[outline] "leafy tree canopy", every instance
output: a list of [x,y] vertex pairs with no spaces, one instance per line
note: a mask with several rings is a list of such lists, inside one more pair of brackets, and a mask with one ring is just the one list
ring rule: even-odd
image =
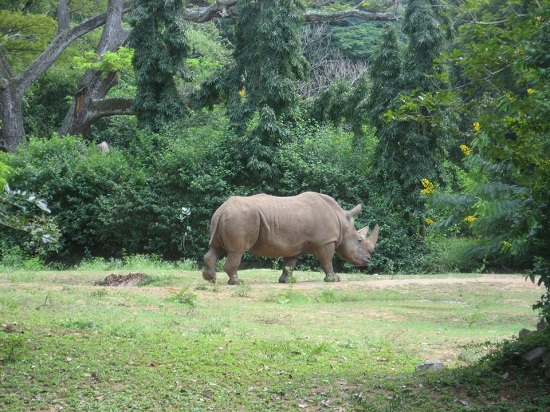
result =
[[382,34],[382,29],[380,25],[376,23],[364,23],[362,24],[357,24],[345,27],[332,27],[332,35],[335,41],[335,46],[342,52],[344,56],[355,59],[368,59],[370,58],[374,48]]
[[24,14],[20,12],[13,12],[6,10],[0,10],[0,47],[5,49],[11,65],[17,70],[21,70],[27,67],[45,48],[52,39],[56,32],[57,24],[53,18],[43,14]]

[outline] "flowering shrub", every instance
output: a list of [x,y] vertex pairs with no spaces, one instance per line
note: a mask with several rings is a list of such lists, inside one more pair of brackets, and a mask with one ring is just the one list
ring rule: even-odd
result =
[[434,184],[429,180],[425,178],[424,177],[421,181],[423,188],[420,192],[424,195],[434,194]]
[[461,145],[460,146],[460,150],[467,156],[471,154],[473,150],[473,149],[468,146],[464,144],[463,144]]

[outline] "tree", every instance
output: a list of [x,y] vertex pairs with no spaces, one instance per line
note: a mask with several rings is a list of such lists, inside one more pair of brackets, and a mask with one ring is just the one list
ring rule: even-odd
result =
[[[422,179],[426,182],[438,178],[443,161],[446,129],[448,121],[443,119],[446,115],[445,111],[436,105],[430,105],[431,100],[430,96],[446,88],[444,68],[436,63],[442,52],[445,38],[437,11],[430,0],[412,0],[408,2],[403,22],[403,32],[408,38],[408,45],[402,63],[401,69],[397,68],[396,37],[390,31],[386,31],[384,49],[377,52],[374,76],[375,80],[371,104],[374,110],[372,119],[379,130],[379,141],[375,153],[375,172],[379,186],[388,194],[387,198],[391,207],[401,211],[411,233],[417,233],[418,226],[422,234],[424,230],[423,218],[425,202],[420,193]],[[386,106],[390,108],[385,115],[390,123],[385,123],[381,117]],[[399,74],[397,85],[390,77]],[[388,89],[384,90],[383,81],[387,81]],[[398,100],[391,96],[399,93]]]
[[[2,122],[2,141],[0,145],[10,150],[15,150],[25,139],[25,133],[23,124],[22,103],[23,96],[26,91],[56,60],[67,47],[75,40],[97,28],[109,22],[104,31],[108,34],[121,21],[113,18],[109,19],[114,10],[122,12],[127,11],[129,6],[121,0],[109,0],[107,12],[92,17],[74,26],[70,26],[68,4],[68,0],[60,0],[56,9],[57,23],[57,32],[44,51],[22,71],[18,74],[10,63],[4,47],[0,47],[0,111]],[[110,35],[104,35],[104,41],[108,39]]]
[[371,82],[367,102],[367,109],[369,113],[369,119],[372,125],[380,131],[388,124],[384,116],[394,102],[400,91],[399,79],[401,74],[401,59],[396,29],[391,25],[387,25],[384,29],[383,35],[379,45],[375,50],[369,66],[369,71]]
[[137,92],[134,105],[139,125],[158,132],[164,124],[172,122],[181,117],[186,111],[174,78],[177,74],[187,77],[185,72],[184,59],[188,57],[190,48],[187,43],[185,32],[185,23],[180,17],[183,11],[183,4],[181,0],[159,0],[155,1],[143,0],[135,0],[134,5],[134,13],[131,21],[132,29],[128,43],[134,50],[133,64],[136,78]]
[[370,122],[376,130],[378,142],[375,148],[373,165],[375,180],[383,198],[391,208],[401,210],[402,194],[401,170],[403,166],[401,136],[398,122],[388,120],[384,115],[390,110],[395,110],[399,103],[398,98],[401,88],[400,82],[402,61],[396,30],[393,26],[386,26],[381,42],[374,52],[369,71],[372,82],[367,100],[367,106]]
[[[8,150],[15,150],[26,139],[23,121],[22,102],[24,94],[29,88],[56,60],[71,43],[103,25],[103,34],[96,50],[98,56],[118,49],[127,40],[127,34],[122,28],[122,15],[131,10],[131,2],[121,0],[108,0],[106,11],[87,18],[88,13],[79,16],[81,21],[71,26],[70,2],[66,0],[59,0],[55,11],[57,28],[56,33],[39,55],[21,69],[12,60],[16,57],[5,42],[0,43],[0,118],[2,122],[2,134],[0,145]],[[98,69],[86,73],[75,95],[74,101],[60,129],[60,133],[84,133],[94,121],[102,117],[117,114],[131,114],[133,102],[127,99],[109,99],[107,94],[116,82],[116,73],[111,73],[105,77]],[[182,10],[181,19],[199,23],[232,16],[238,0],[217,0],[208,6],[195,6]],[[347,17],[351,16],[367,20],[395,20],[395,12],[383,13],[368,12],[353,8],[336,12],[313,10],[306,11],[303,16],[306,21],[322,21]],[[20,8],[28,19],[31,12],[42,13],[52,13],[49,2],[39,2],[39,7],[33,2],[18,2],[9,2],[9,11],[13,13]]]
[[474,234],[484,241],[481,251],[488,264],[506,260],[515,266],[529,269],[532,280],[539,276],[538,282],[546,287],[546,293],[534,307],[540,310],[542,316],[550,321],[550,226],[548,216],[550,212],[550,164],[547,157],[550,149],[550,85],[548,45],[550,41],[550,5],[548,0],[538,1],[526,1],[518,4],[493,1],[486,4],[466,3],[459,11],[471,20],[461,26],[456,44],[456,50],[450,55],[467,87],[461,89],[463,99],[469,102],[463,115],[471,121],[463,134],[473,140],[463,145],[465,172],[461,187],[456,196],[437,196],[436,200],[445,201],[451,214],[438,225],[447,227],[466,221]]
[[[118,78],[117,70],[98,70],[98,68],[92,68],[87,71],[82,79],[69,109],[58,132],[62,135],[69,134],[85,134],[93,123],[99,119],[108,116],[133,114],[133,98],[106,97],[113,86],[117,84]],[[129,5],[120,0],[110,0],[108,4],[102,36],[95,50],[96,55],[103,58],[109,53],[115,52],[127,41],[128,32],[122,27],[122,15],[130,10]]]
[[302,53],[299,32],[299,24],[304,10],[300,0],[246,0],[239,3],[237,7],[238,18],[235,27],[235,35],[234,64],[227,74],[221,74],[228,98],[227,112],[236,141],[235,160],[244,164],[249,174],[248,178],[263,179],[276,176],[277,171],[273,166],[274,150],[286,137],[284,123],[293,121],[296,117],[299,98],[297,81],[305,79],[309,70],[309,65]]

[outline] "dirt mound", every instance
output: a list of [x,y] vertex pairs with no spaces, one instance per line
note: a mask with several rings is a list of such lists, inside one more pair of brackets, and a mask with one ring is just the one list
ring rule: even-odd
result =
[[108,276],[102,281],[96,282],[96,285],[105,286],[137,286],[145,280],[146,276],[144,273],[130,273],[127,275],[122,275],[112,274]]

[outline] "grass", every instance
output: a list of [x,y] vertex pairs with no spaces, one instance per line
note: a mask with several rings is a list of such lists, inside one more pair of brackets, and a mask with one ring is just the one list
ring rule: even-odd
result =
[[[65,410],[76,411],[391,411],[518,411],[547,412],[550,408],[548,381],[508,364],[495,369],[490,362],[476,363],[498,343],[514,337],[522,327],[534,329],[536,318],[530,307],[541,295],[542,290],[514,275],[509,283],[494,284],[493,278],[475,275],[368,277],[357,274],[345,274],[341,283],[325,284],[321,273],[297,272],[295,284],[277,285],[278,270],[242,270],[243,285],[207,284],[198,272],[154,266],[139,271],[148,274],[145,286],[123,287],[95,286],[107,274],[99,270],[4,272],[0,274],[0,350],[0,409],[15,411]],[[433,359],[445,361],[447,369],[433,373],[416,373],[415,365]]]

